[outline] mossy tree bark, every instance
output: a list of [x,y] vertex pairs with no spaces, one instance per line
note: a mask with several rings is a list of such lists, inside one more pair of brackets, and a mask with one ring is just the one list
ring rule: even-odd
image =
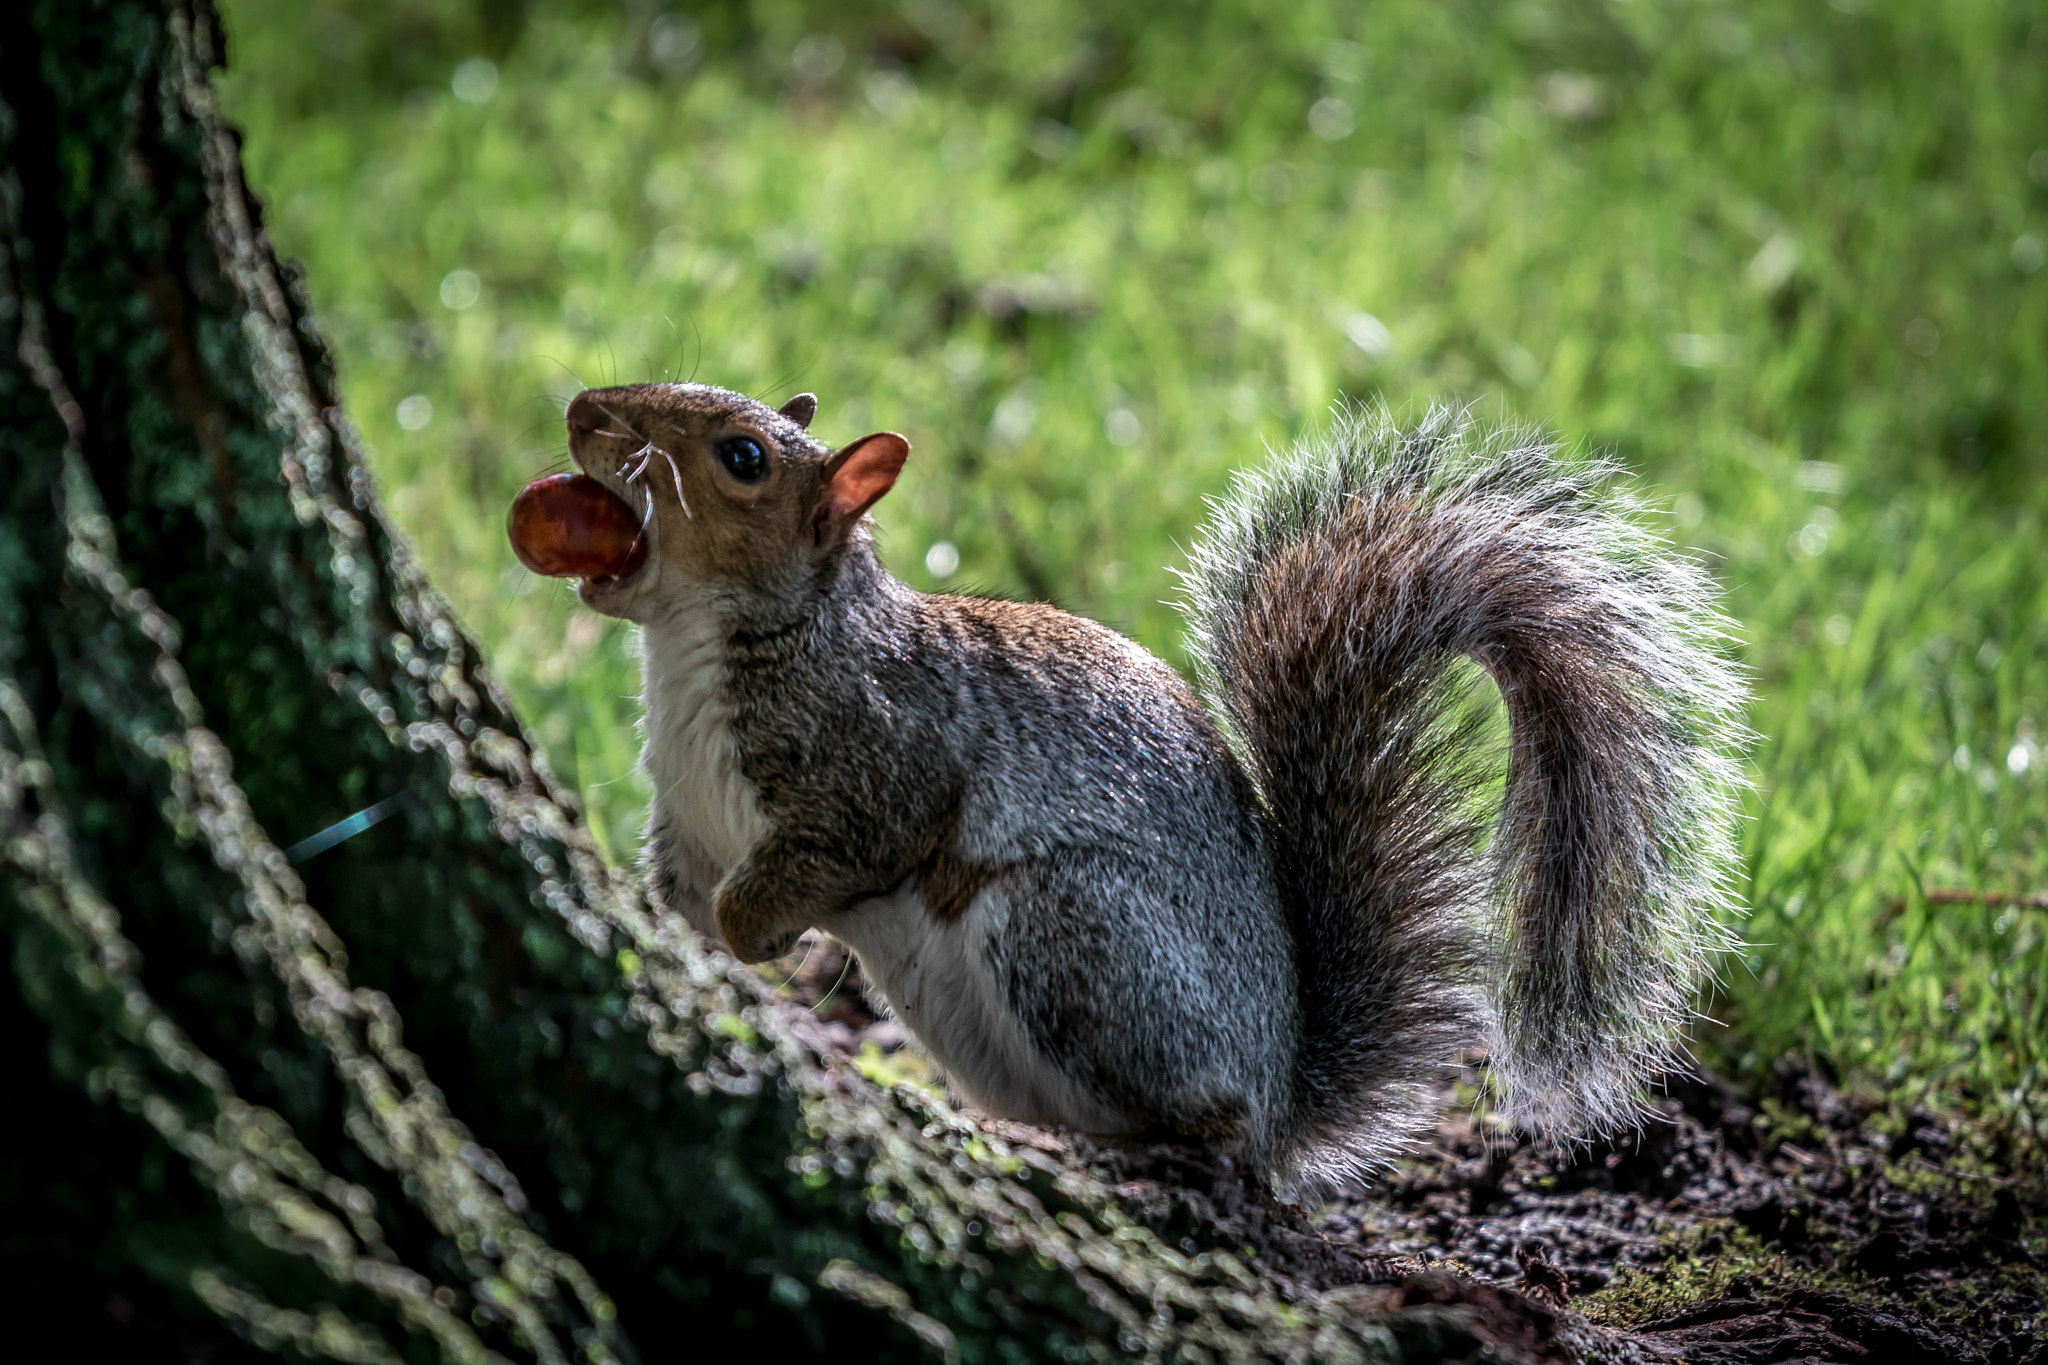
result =
[[[0,601],[0,912],[12,974],[1,996],[12,1160],[0,1169],[0,1273],[37,1314],[64,1313],[82,1349],[114,1342],[143,1299],[172,1351],[228,1324],[248,1347],[348,1360],[656,1359],[747,1327],[764,1352],[831,1350],[849,1357],[1436,1358],[1477,1348],[1467,1307],[1362,1300],[1271,1212],[1117,1174],[1117,1156],[977,1126],[936,1104],[825,1067],[755,976],[701,947],[604,862],[478,657],[383,517],[297,276],[274,260],[208,81],[219,31],[205,0],[31,0],[0,18]],[[298,866],[279,850],[376,802],[390,818]]]

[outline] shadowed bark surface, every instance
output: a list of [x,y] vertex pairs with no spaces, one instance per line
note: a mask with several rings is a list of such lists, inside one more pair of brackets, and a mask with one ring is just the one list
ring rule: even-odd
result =
[[[232,1360],[259,1350],[348,1360],[661,1359],[743,1328],[760,1350],[865,1359],[1316,1358],[1335,1360],[1558,1356],[1560,1320],[1514,1295],[1444,1275],[1367,1288],[1371,1262],[1333,1248],[1214,1160],[1100,1151],[983,1123],[822,1064],[819,1041],[752,974],[701,948],[606,865],[465,636],[384,520],[297,277],[273,258],[207,78],[221,53],[211,8],[169,0],[35,1],[0,24],[0,867],[0,910],[11,974],[0,999],[9,1093],[0,1274],[22,1314],[62,1313],[84,1353]],[[295,865],[282,850],[374,804],[388,819]]]

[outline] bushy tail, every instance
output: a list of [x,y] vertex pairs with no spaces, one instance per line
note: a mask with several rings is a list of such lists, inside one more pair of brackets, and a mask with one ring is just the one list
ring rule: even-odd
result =
[[[1714,951],[1727,946],[1746,686],[1724,653],[1730,624],[1715,608],[1708,576],[1648,528],[1608,462],[1569,462],[1531,433],[1480,428],[1459,411],[1438,409],[1405,430],[1385,410],[1341,413],[1334,430],[1240,480],[1196,545],[1187,579],[1193,646],[1210,697],[1267,803],[1300,961],[1305,1039],[1296,1089],[1301,1176],[1342,1179],[1385,1160],[1428,1115],[1418,1096],[1458,1049],[1484,1041],[1506,1113],[1528,1129],[1563,1134],[1608,1133],[1637,1119],[1644,1085],[1680,1058],[1679,1034]],[[1489,846],[1479,810],[1491,773],[1463,658],[1479,663],[1497,684],[1509,719],[1508,772]]]

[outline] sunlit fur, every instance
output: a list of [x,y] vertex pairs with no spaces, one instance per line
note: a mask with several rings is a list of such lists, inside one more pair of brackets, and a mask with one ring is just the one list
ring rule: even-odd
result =
[[[1342,412],[1333,428],[1236,482],[1196,544],[1186,582],[1193,648],[1212,704],[1262,793],[1302,970],[1303,1035],[1295,1117],[1303,1174],[1342,1178],[1384,1154],[1426,1116],[1415,1102],[1442,1058],[1484,1033],[1502,1107],[1525,1128],[1564,1136],[1612,1132],[1638,1119],[1644,1086],[1679,1060],[1680,1035],[1714,953],[1729,943],[1745,684],[1727,657],[1730,623],[1717,611],[1708,575],[1654,534],[1611,463],[1567,460],[1538,435],[1479,426],[1443,408],[1405,429],[1382,409]],[[1512,726],[1506,792],[1492,838],[1472,814],[1485,772],[1461,692],[1460,655],[1483,665],[1498,686]]]

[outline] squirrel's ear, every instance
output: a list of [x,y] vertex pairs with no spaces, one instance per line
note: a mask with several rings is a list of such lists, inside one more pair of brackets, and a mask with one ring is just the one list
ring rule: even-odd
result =
[[804,392],[793,397],[779,408],[780,414],[792,420],[801,428],[808,428],[816,413],[818,402],[815,394]]
[[828,531],[850,525],[892,488],[911,450],[907,439],[894,432],[878,432],[858,439],[836,452],[826,466],[828,484],[823,501],[813,518],[814,541],[822,546]]

